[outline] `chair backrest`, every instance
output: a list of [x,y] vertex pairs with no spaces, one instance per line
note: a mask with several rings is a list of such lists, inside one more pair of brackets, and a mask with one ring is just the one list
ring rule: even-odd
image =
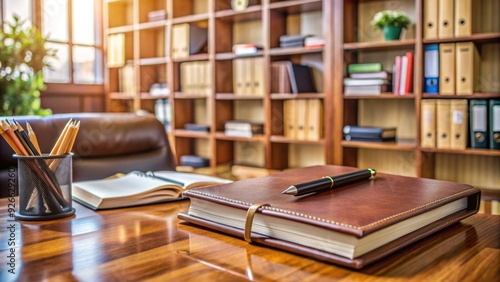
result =
[[[101,179],[117,173],[125,173],[135,170],[145,171],[152,170],[175,170],[175,160],[170,146],[165,128],[153,115],[139,115],[128,113],[77,113],[73,114],[58,114],[47,117],[2,117],[9,119],[13,118],[26,129],[25,125],[27,121],[36,133],[42,153],[49,153],[66,124],[71,118],[80,121],[80,128],[73,147],[73,181],[96,179]],[[9,172],[17,171],[17,160],[12,157],[13,152],[4,140],[0,137],[0,179],[0,198],[8,195],[9,181],[17,181]]]

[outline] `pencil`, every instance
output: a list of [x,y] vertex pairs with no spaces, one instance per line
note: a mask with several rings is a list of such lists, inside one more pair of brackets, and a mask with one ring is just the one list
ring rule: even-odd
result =
[[2,128],[7,135],[8,133],[8,135],[19,152],[19,155],[23,155],[25,156],[29,155],[27,151],[25,149],[16,135],[12,130],[8,123],[2,120],[3,121],[0,121]]
[[50,153],[50,155],[54,155],[59,149],[63,140],[69,129],[71,122],[72,124],[72,119],[70,119],[65,126],[54,146]]
[[28,147],[33,153],[33,155],[37,155],[36,156],[40,155],[40,153],[36,148],[25,131],[20,124],[16,121],[15,122],[16,126],[21,136],[24,140]]
[[28,155],[33,156],[34,154],[31,149],[26,142],[26,141],[21,134],[17,127],[15,123],[10,123],[10,126],[12,130],[16,135],[19,140],[26,151],[27,151]]
[[7,143],[16,154],[21,155],[21,152],[17,147],[9,136],[5,132],[2,127],[1,125],[0,128],[0,133],[4,139],[5,139]]
[[27,126],[28,134],[29,138],[39,153],[41,154],[42,152],[39,145],[36,134],[35,133],[31,126],[27,121],[26,124],[26,128]]

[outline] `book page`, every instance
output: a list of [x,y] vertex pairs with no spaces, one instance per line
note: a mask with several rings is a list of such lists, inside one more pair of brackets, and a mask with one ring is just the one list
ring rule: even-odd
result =
[[170,188],[176,190],[180,189],[179,185],[150,177],[142,176],[134,173],[130,173],[122,177],[111,179],[106,179],[90,181],[74,182],[73,186],[86,191],[101,198],[114,198],[130,196],[161,188]]
[[217,177],[199,174],[191,173],[187,173],[172,171],[158,171],[153,173],[155,176],[164,178],[168,179],[172,179],[176,181],[184,183],[184,189],[190,189],[209,185],[229,183],[233,181]]

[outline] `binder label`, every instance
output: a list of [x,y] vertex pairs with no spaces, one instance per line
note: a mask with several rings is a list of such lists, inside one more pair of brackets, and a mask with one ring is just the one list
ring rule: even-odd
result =
[[472,108],[474,118],[473,120],[472,129],[475,131],[486,131],[487,129],[487,118],[486,120],[487,114],[487,107],[482,105],[478,105]]
[[500,106],[494,106],[492,112],[492,116],[496,118],[493,118],[492,120],[492,127],[493,131],[500,131]]
[[452,124],[463,124],[464,120],[463,113],[460,111],[453,111],[452,114]]

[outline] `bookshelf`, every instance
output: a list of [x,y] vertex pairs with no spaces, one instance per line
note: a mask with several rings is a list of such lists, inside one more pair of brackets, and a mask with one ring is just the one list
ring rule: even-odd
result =
[[[483,76],[483,90],[469,95],[436,95],[425,93],[423,88],[424,78],[424,45],[473,41],[481,55],[481,74],[498,74],[500,70],[500,38],[498,32],[500,28],[500,22],[492,17],[490,10],[498,9],[498,2],[485,0],[476,5],[482,7],[472,12],[474,22],[472,35],[437,39],[425,39],[423,33],[423,19],[425,0],[379,1],[353,1],[345,0],[335,2],[336,7],[343,7],[339,11],[335,11],[337,25],[335,41],[344,43],[334,46],[334,61],[339,63],[334,65],[335,87],[333,93],[336,108],[334,134],[334,162],[363,167],[377,167],[379,170],[399,174],[455,181],[472,184],[482,188],[499,189],[500,152],[496,150],[467,148],[463,150],[452,149],[426,148],[420,146],[421,134],[421,102],[426,99],[499,99],[500,89],[488,75]],[[349,63],[357,63],[382,62],[386,70],[390,70],[394,57],[408,51],[413,52],[415,60],[414,66],[413,89],[411,95],[394,96],[391,92],[374,97],[361,95],[344,97],[342,93],[342,77],[346,77],[345,66]],[[410,17],[413,24],[398,41],[384,41],[380,33],[370,30],[369,22],[378,10],[397,9],[405,11]],[[368,126],[396,126],[398,130],[398,142],[372,143],[342,140],[342,127],[348,124],[354,124]]]
[[[487,90],[459,97],[434,95],[423,92],[424,72],[424,45],[474,41],[482,56],[482,71],[493,75],[500,73],[500,24],[490,11],[495,10],[500,3],[490,0],[480,0],[483,25],[468,36],[439,39],[424,39],[423,31],[424,0],[379,0],[375,1],[357,0],[251,0],[246,10],[237,12],[232,10],[230,0],[117,0],[104,2],[106,36],[124,33],[124,66],[106,66],[106,82],[109,111],[136,111],[142,109],[153,113],[155,100],[168,98],[173,114],[169,133],[178,161],[182,154],[198,155],[211,159],[211,170],[214,174],[220,165],[243,163],[275,170],[318,164],[332,164],[364,167],[371,166],[384,172],[465,182],[486,188],[499,189],[500,154],[498,150],[468,148],[464,150],[428,148],[420,147],[421,103],[424,99],[500,99],[498,79],[487,77]],[[414,53],[413,89],[409,95],[394,95],[388,92],[378,96],[343,96],[343,83],[347,64],[359,62],[380,62],[389,70],[395,56],[407,52]],[[286,101],[320,99],[324,110],[324,132],[320,140],[302,140],[286,137],[283,130]],[[284,60],[311,65],[314,70],[317,93],[271,93],[271,63]],[[257,69],[264,75],[262,95],[236,95],[233,83],[234,61],[243,58],[258,58],[264,61]],[[401,40],[385,41],[381,33],[373,29],[369,23],[376,12],[384,9],[399,9],[405,11],[412,19],[412,26],[403,32]],[[176,41],[172,31],[176,25],[183,24],[205,28],[207,35],[206,48],[181,59],[173,57],[172,45]],[[347,141],[342,139],[342,127],[348,124],[371,126],[398,126],[398,142],[374,143]],[[186,93],[181,86],[181,65],[191,62],[207,63],[208,89],[199,93]],[[247,138],[224,135],[224,122],[233,119],[245,119],[264,123],[264,133]],[[280,48],[280,35],[317,34],[325,39],[325,46],[312,48],[296,47]],[[237,56],[232,51],[233,44],[252,43],[263,46],[262,50],[248,56]],[[120,80],[125,64],[134,71],[133,80],[136,86],[132,91],[124,92]],[[171,95],[151,96],[148,91],[152,83],[167,83]],[[201,123],[210,125],[209,132],[194,132],[183,129],[186,123]],[[148,20],[148,13],[165,9],[167,18],[153,21]]]

